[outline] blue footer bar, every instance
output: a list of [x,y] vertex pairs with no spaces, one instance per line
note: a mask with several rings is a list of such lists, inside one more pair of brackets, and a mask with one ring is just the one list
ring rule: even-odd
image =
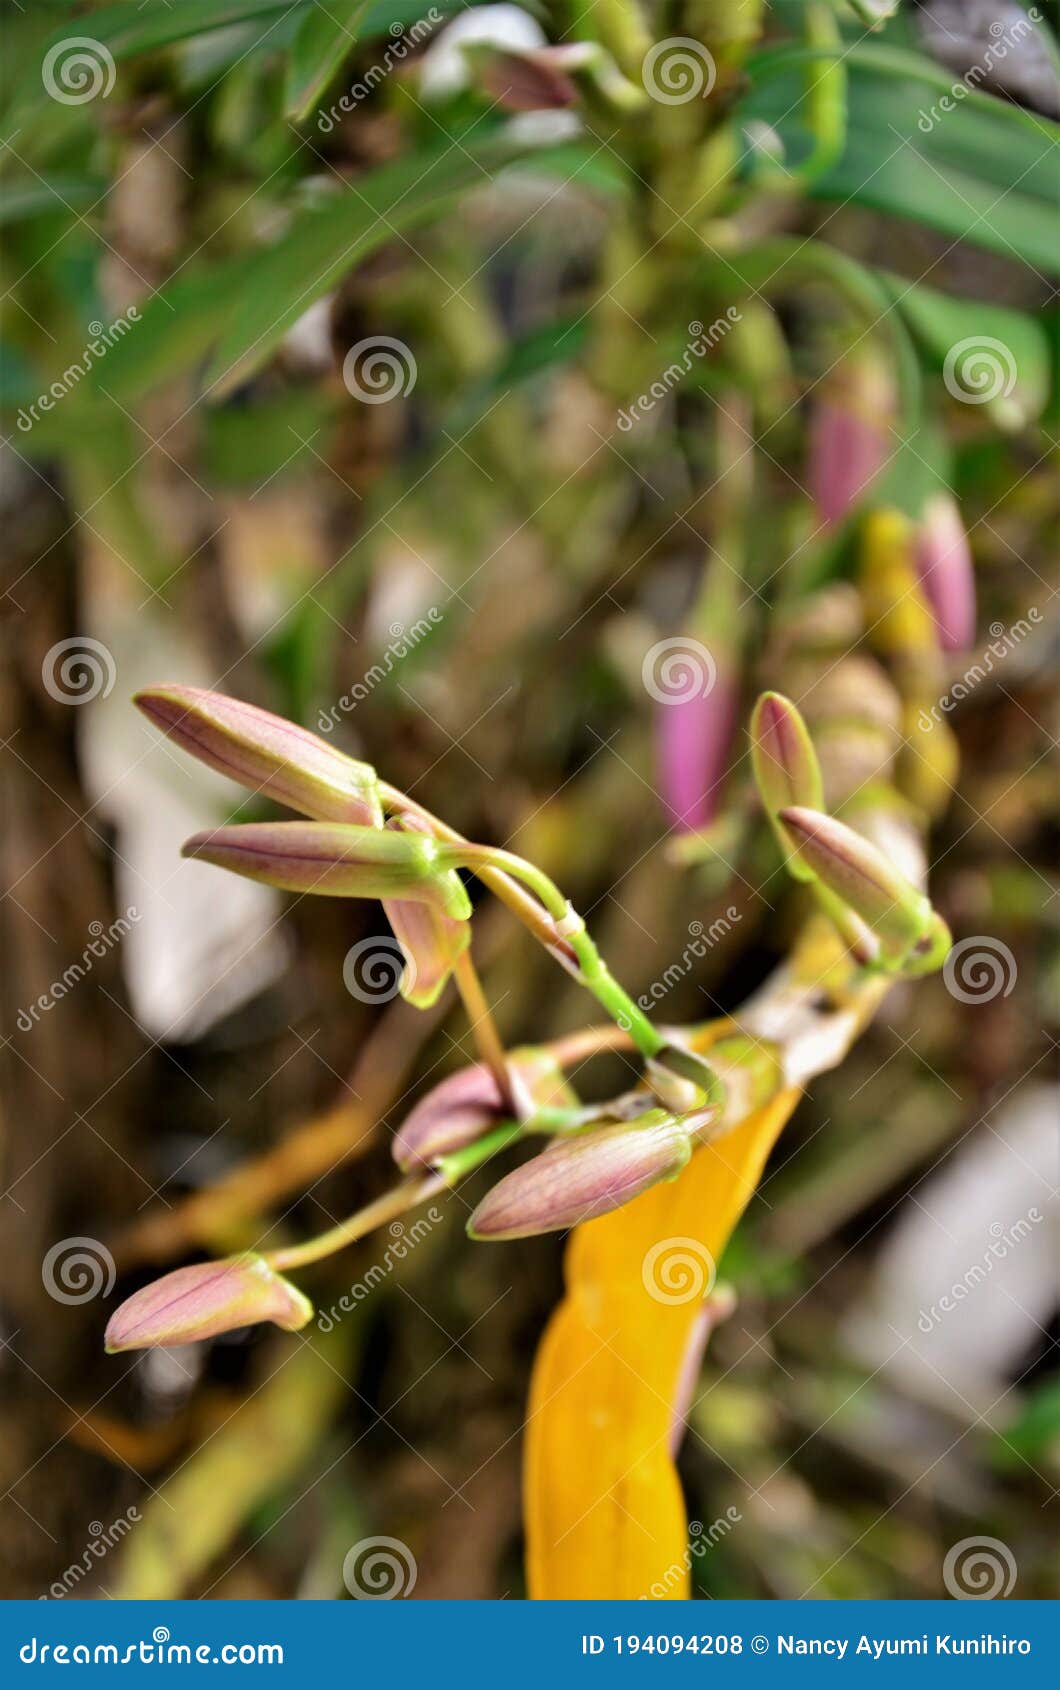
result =
[[560,1683],[681,1683],[694,1679],[755,1686],[839,1682],[851,1674],[870,1682],[976,1680],[998,1684],[1056,1682],[1059,1604],[1027,1601],[723,1601],[670,1604],[622,1602],[525,1603],[399,1602],[11,1602],[0,1605],[0,1681],[7,1685],[53,1682],[167,1680],[206,1675],[215,1681],[303,1682],[308,1674],[333,1668],[343,1684],[427,1680],[454,1671],[470,1682],[506,1689]]

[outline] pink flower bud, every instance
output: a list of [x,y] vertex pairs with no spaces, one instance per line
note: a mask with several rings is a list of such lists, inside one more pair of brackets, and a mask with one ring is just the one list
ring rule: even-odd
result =
[[823,383],[814,401],[809,434],[808,487],[820,521],[829,527],[843,520],[884,466],[890,447],[890,427],[895,411],[894,384],[885,364],[875,349],[863,348],[850,355]]
[[378,825],[383,820],[375,772],[369,765],[353,760],[303,728],[269,712],[218,693],[176,684],[146,689],[136,695],[134,703],[181,748],[224,775],[316,820]]
[[661,1180],[674,1178],[686,1165],[691,1154],[691,1140],[680,1122],[661,1109],[642,1117],[640,1124],[608,1125],[558,1142],[502,1179],[484,1198],[468,1222],[468,1235],[477,1240],[506,1240],[570,1228],[622,1206]]
[[[401,995],[416,1007],[428,1008],[435,1002],[448,980],[454,965],[471,941],[469,922],[450,918],[430,904],[408,900],[384,900],[385,912],[406,959],[406,966],[401,985]],[[430,835],[431,831],[427,823],[412,813],[389,821],[388,829]],[[460,883],[454,870],[448,874],[459,889]],[[451,884],[450,895],[460,896]]]
[[[392,1156],[403,1170],[435,1166],[440,1158],[466,1147],[511,1115],[490,1068],[477,1063],[448,1076],[426,1094],[406,1117],[392,1143]],[[508,1059],[509,1072],[527,1110],[573,1105],[576,1100],[557,1063],[549,1052],[530,1049],[511,1052]]]
[[956,501],[948,491],[939,491],[928,499],[914,539],[914,555],[921,586],[932,610],[942,647],[949,650],[964,650],[971,645],[975,633],[976,599],[973,567],[969,542]]
[[831,894],[854,911],[886,949],[904,952],[927,934],[934,915],[929,900],[900,873],[874,844],[846,824],[813,809],[794,807],[780,811],[780,818],[807,867]]
[[272,1322],[285,1330],[298,1331],[312,1318],[313,1308],[307,1298],[258,1255],[248,1254],[181,1268],[144,1287],[121,1304],[108,1323],[104,1341],[108,1353],[159,1346],[170,1347],[190,1343],[256,1323]]
[[664,702],[656,710],[655,723],[657,777],[664,805],[672,821],[682,829],[693,830],[706,826],[715,815],[727,770],[736,713],[736,688],[720,674],[710,692]]
[[762,694],[756,705],[751,721],[752,765],[763,805],[780,840],[795,878],[813,878],[813,871],[793,857],[791,842],[778,821],[779,812],[791,805],[800,805],[819,810],[823,802],[822,775],[808,730],[798,710],[788,699],[777,693]]
[[433,904],[445,914],[464,921],[472,910],[464,886],[442,858],[442,850],[433,838],[411,833],[319,822],[280,822],[230,826],[194,836],[184,844],[182,855],[202,859],[251,879],[289,891],[343,897],[406,898]]

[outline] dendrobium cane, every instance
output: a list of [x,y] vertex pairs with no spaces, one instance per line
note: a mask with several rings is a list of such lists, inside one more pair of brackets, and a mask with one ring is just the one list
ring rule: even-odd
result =
[[[407,957],[405,992],[414,1003],[431,1002],[452,975],[463,997],[479,1048],[480,1062],[444,1080],[417,1103],[396,1135],[392,1152],[406,1178],[390,1192],[317,1238],[277,1250],[182,1268],[135,1293],[111,1317],[106,1344],[113,1350],[180,1344],[265,1320],[295,1331],[311,1317],[310,1304],[281,1274],[325,1257],[464,1177],[515,1143],[544,1137],[547,1147],[500,1180],[478,1205],[467,1228],[475,1240],[513,1239],[568,1228],[616,1209],[658,1184],[679,1178],[694,1154],[800,1079],[801,1041],[754,1020],[711,1038],[708,1056],[697,1028],[660,1030],[612,976],[581,919],[547,874],[503,848],[469,842],[375,773],[304,730],[254,707],[195,689],[172,686],[144,691],[136,701],[153,722],[200,760],[308,816],[309,820],[235,824],[192,837],[183,854],[299,895],[382,898]],[[751,719],[752,763],[761,801],[793,878],[812,893],[848,948],[855,972],[913,976],[941,965],[950,940],[924,894],[868,836],[824,809],[824,785],[810,733],[795,705],[779,694],[765,694]],[[461,873],[474,874],[497,893],[611,1017],[612,1025],[561,1043],[563,1048],[504,1052],[467,949],[472,907]],[[588,1051],[632,1047],[644,1061],[635,1089],[602,1103],[584,1104],[563,1072]]]

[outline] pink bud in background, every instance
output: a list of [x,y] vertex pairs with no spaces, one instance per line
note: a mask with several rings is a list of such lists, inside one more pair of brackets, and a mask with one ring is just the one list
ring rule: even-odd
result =
[[833,527],[846,517],[885,464],[891,447],[891,427],[895,413],[895,393],[892,379],[882,358],[873,349],[862,348],[848,356],[814,391],[809,431],[808,489],[821,524]]
[[942,647],[948,650],[964,650],[971,645],[975,634],[976,601],[974,575],[970,546],[956,501],[948,491],[938,491],[928,499],[914,537],[914,558],[921,586],[932,611]]
[[301,1292],[273,1269],[262,1256],[249,1254],[183,1267],[142,1288],[119,1306],[108,1323],[104,1343],[108,1353],[144,1348],[180,1346],[256,1323],[271,1322],[290,1332],[302,1329],[313,1316],[313,1306]]
[[706,697],[698,693],[660,702],[655,717],[656,762],[657,778],[664,805],[672,822],[684,830],[694,830],[707,826],[717,810],[723,783],[728,770],[737,706],[737,688],[719,673]]
[[[475,1064],[446,1077],[415,1104],[392,1141],[392,1157],[403,1170],[436,1165],[439,1159],[467,1146],[502,1121],[511,1119],[511,1110],[501,1095],[495,1076],[484,1064]],[[511,1079],[526,1109],[564,1108],[577,1102],[558,1065],[550,1052],[528,1048],[510,1052],[507,1063]]]

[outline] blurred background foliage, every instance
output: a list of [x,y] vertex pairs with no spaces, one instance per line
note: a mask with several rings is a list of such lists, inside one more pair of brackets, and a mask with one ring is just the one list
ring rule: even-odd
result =
[[[126,703],[136,686],[169,679],[214,686],[324,730],[470,836],[506,843],[554,872],[588,916],[615,973],[639,993],[683,953],[690,924],[734,920],[658,1011],[674,1023],[733,1009],[782,956],[797,921],[765,832],[749,811],[741,729],[725,746],[694,841],[676,846],[641,663],[652,643],[679,633],[704,641],[721,666],[737,722],[784,661],[786,630],[812,592],[856,578],[864,501],[827,523],[807,492],[814,409],[866,349],[887,374],[887,454],[870,499],[918,520],[931,493],[952,488],[975,556],[977,641],[941,673],[943,693],[1002,631],[1034,623],[953,712],[962,774],[932,838],[932,896],[958,937],[987,935],[1013,959],[1006,990],[965,1003],[939,977],[897,990],[867,1037],[800,1107],[724,1264],[741,1306],[714,1340],[681,1463],[692,1518],[744,1517],[693,1569],[703,1595],[933,1596],[951,1543],[986,1530],[1014,1549],[1021,1595],[1045,1594],[1060,1434],[1048,1225],[920,1345],[896,1341],[988,1248],[992,1228],[1040,1203],[1050,1161],[1057,1000],[1055,570],[1056,6],[1026,33],[1024,8],[702,0],[488,7],[409,0],[159,0],[99,5],[3,0],[4,744],[5,1406],[0,1410],[7,1593],[43,1593],[104,1524],[134,1505],[151,1518],[92,1577],[111,1593],[334,1596],[353,1539],[388,1531],[415,1549],[419,1597],[521,1594],[518,1451],[530,1354],[560,1287],[558,1241],[468,1246],[458,1201],[312,1349],[267,1333],[117,1364],[99,1354],[104,1303],[57,1304],[41,1284],[41,1258],[64,1235],[105,1239],[127,1290],[166,1264],[252,1241],[269,1218],[299,1237],[383,1188],[391,1133],[424,1085],[474,1054],[448,997],[425,1015],[346,990],[343,959],[383,921],[375,907],[281,901],[176,858],[183,834],[233,812],[233,789],[166,753]],[[502,910],[475,924],[484,977],[506,1040],[543,1040],[582,1023],[580,994]],[[654,99],[641,72],[647,45],[678,36],[707,46],[714,76],[707,98]],[[98,929],[133,909],[131,929],[77,990],[23,1034],[16,1022]],[[98,641],[105,679],[84,706],[41,678],[58,641]],[[99,48],[97,97],[55,97],[61,45],[82,36]],[[955,388],[949,354],[968,340],[1004,349],[993,395]],[[381,1258],[378,1238],[322,1268],[310,1291],[325,1309]],[[382,339],[393,362],[384,404],[349,355]],[[999,34],[1019,43],[952,97]],[[682,379],[622,424],[675,360]],[[704,356],[685,350],[721,320]]]

